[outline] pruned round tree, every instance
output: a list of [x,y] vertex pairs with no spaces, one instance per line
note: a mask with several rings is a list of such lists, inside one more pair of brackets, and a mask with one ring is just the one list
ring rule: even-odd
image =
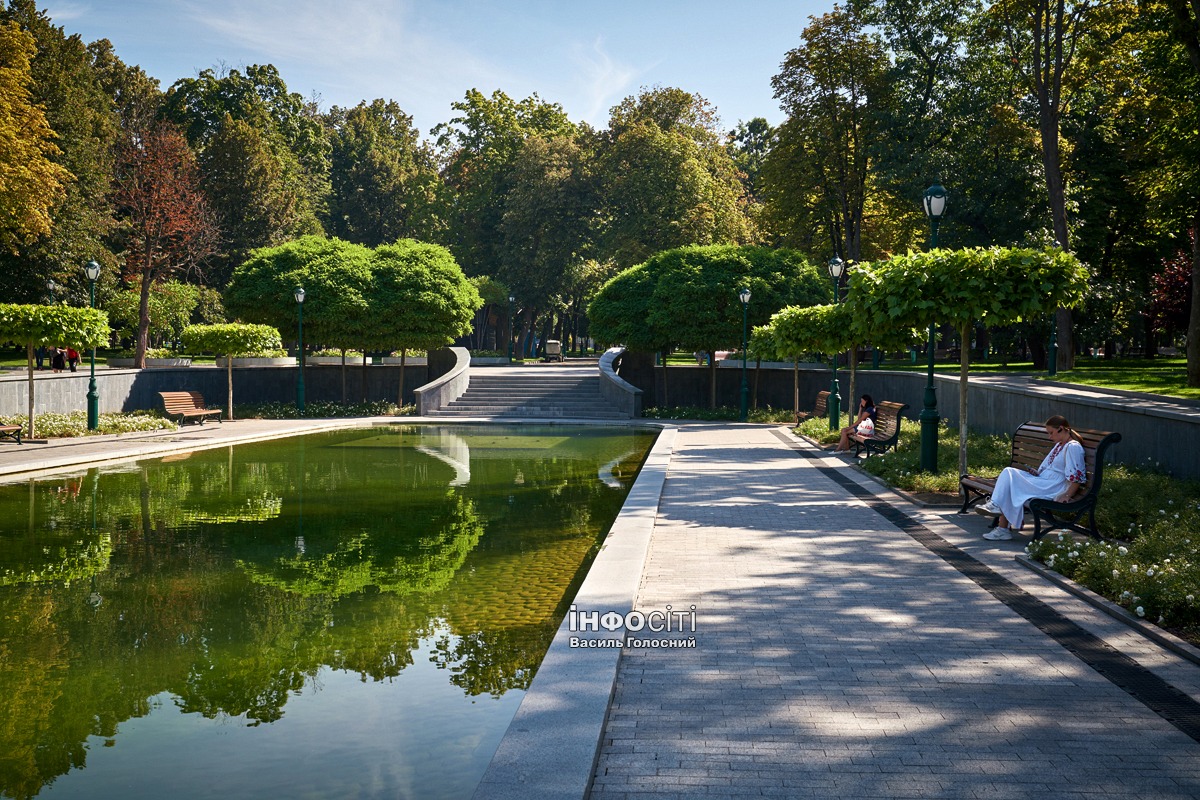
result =
[[283,346],[278,330],[268,325],[239,323],[223,323],[207,325],[194,325],[184,329],[182,339],[186,349],[190,352],[207,352],[227,357],[227,419],[234,419],[232,364],[235,356],[266,350],[278,350]]
[[68,346],[82,350],[105,344],[110,334],[107,314],[101,310],[56,305],[48,306],[29,304],[0,304],[0,342],[9,342],[26,346],[28,378],[27,436],[35,438],[34,349],[41,346]]
[[950,323],[962,337],[959,402],[960,441],[959,472],[966,474],[967,394],[971,330],[976,321],[991,326],[1015,323],[1031,316],[1080,304],[1087,288],[1087,270],[1074,255],[1057,248],[992,248],[942,249],[902,255],[851,271],[850,292],[860,305],[862,316],[883,329],[927,328],[931,324]]
[[455,338],[470,333],[475,312],[484,304],[475,287],[466,277],[451,253],[443,246],[406,239],[376,248],[370,265],[372,281],[369,291],[370,329],[363,332],[362,342],[368,347],[400,350],[402,358],[398,404],[403,405],[405,352],[409,349],[436,349],[453,342]]

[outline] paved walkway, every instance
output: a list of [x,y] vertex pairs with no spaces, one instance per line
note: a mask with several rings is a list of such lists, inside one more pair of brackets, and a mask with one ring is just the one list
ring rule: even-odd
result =
[[768,426],[694,425],[680,428],[637,600],[642,610],[698,605],[696,649],[625,649],[594,778],[591,800],[712,797],[1180,798],[1200,796],[1200,744],[1096,671],[930,549],[885,519],[877,508],[899,510],[932,542],[943,540],[978,558],[1001,584],[1011,581],[1193,697],[1200,696],[1200,668],[1156,646],[1012,561],[1025,542],[993,543],[980,539],[987,520],[917,509],[848,466]]

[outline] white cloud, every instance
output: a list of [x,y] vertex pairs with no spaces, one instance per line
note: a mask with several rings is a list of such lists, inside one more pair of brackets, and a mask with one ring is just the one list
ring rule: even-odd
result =
[[572,58],[580,72],[582,84],[579,88],[584,104],[583,118],[593,125],[602,126],[607,122],[608,110],[627,94],[636,76],[644,71],[629,65],[616,62],[604,49],[603,37],[597,36],[590,48],[577,43],[572,49]]
[[84,18],[92,11],[88,4],[67,2],[55,3],[51,2],[45,5],[45,10],[48,16],[57,24]]

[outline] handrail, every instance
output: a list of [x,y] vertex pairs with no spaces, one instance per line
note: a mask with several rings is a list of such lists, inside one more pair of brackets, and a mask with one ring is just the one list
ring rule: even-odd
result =
[[600,392],[604,399],[630,418],[640,418],[642,413],[642,390],[619,377],[616,370],[620,365],[616,364],[626,351],[624,347],[611,347],[602,355],[599,362],[600,380]]
[[455,355],[456,361],[454,366],[445,374],[416,389],[415,394],[418,414],[423,416],[448,404],[462,395],[467,389],[470,377],[470,352],[464,347],[450,347],[449,350]]

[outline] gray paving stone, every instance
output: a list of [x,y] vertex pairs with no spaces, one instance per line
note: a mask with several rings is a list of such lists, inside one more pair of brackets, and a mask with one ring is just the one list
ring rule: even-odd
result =
[[682,426],[660,504],[636,605],[644,610],[697,605],[697,647],[691,651],[625,650],[590,798],[602,800],[630,797],[923,797],[980,798],[1200,796],[1200,747],[872,510],[851,497],[761,426]]

